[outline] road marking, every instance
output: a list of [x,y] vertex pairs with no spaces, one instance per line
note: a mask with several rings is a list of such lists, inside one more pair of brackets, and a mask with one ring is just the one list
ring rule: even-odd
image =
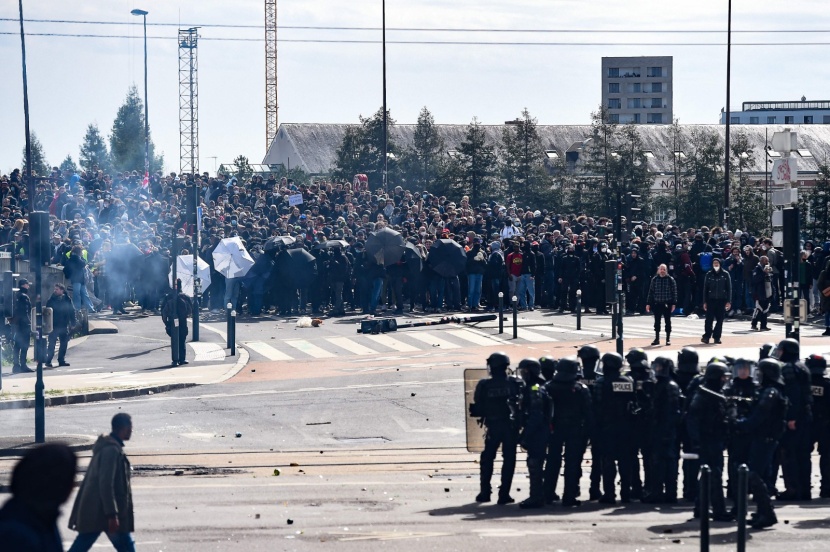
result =
[[292,357],[263,342],[258,342],[246,342],[244,345],[260,355],[263,356],[269,360],[274,361],[292,360]]
[[386,335],[368,335],[367,337],[379,344],[399,352],[412,352],[419,351],[418,348],[398,340]]
[[578,331],[574,329],[570,329],[551,326],[533,326],[534,331],[540,331],[538,330],[560,334],[568,334],[574,336],[600,336],[603,332],[584,329]]
[[333,337],[328,339],[328,341],[335,345],[340,347],[356,355],[366,355],[379,354],[379,352],[355,342],[352,338],[342,337]]
[[299,350],[304,353],[315,358],[332,358],[337,356],[337,355],[321,348],[305,340],[286,340],[284,343]]
[[459,329],[457,330],[448,330],[447,333],[464,340],[471,342],[477,345],[492,346],[497,344],[501,345],[510,343],[503,340],[478,333],[469,329]]
[[194,362],[225,360],[225,351],[221,346],[215,343],[203,342],[191,342],[187,344],[194,350],[195,354]]
[[518,337],[525,340],[533,342],[549,342],[553,340],[550,337],[542,335],[526,329],[522,328],[518,328],[517,333]]
[[462,346],[441,339],[435,336],[430,332],[425,332],[422,331],[418,332],[411,332],[407,334],[407,336],[423,342],[433,346],[438,346],[444,349],[460,348]]

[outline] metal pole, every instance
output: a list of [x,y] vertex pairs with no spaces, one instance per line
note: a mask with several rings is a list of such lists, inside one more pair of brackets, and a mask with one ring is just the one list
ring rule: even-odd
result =
[[618,322],[616,349],[618,354],[623,355],[624,346],[623,327],[623,321],[625,309],[625,293],[623,288],[622,263],[618,261],[616,274],[617,294],[617,324]]
[[518,321],[518,299],[515,295],[512,298],[513,322],[513,339],[518,339],[518,329],[517,325]]
[[725,109],[726,115],[725,138],[725,175],[724,198],[724,209],[722,215],[722,219],[724,230],[726,230],[728,225],[728,218],[730,203],[730,175],[731,169],[730,164],[731,160],[730,147],[730,136],[731,114],[730,110],[731,78],[731,28],[732,0],[728,0],[728,22],[727,45],[727,64],[726,87],[726,105]]
[[711,469],[705,464],[700,467],[699,490],[699,501],[698,512],[700,516],[700,552],[709,552],[710,537],[709,532],[709,513]]
[[177,245],[176,228],[173,224],[172,231],[171,255],[173,260],[172,267],[172,320],[171,341],[171,359],[174,366],[178,365],[179,359],[179,348],[178,309],[177,284],[178,274],[177,270],[178,260],[177,258],[179,249]]
[[195,199],[193,207],[195,214],[196,224],[193,230],[193,283],[193,312],[192,317],[193,332],[191,342],[198,342],[200,339],[199,327],[200,323],[199,318],[199,312],[201,288],[201,281],[198,275],[198,263],[200,247],[200,233],[199,231],[201,224],[199,209],[199,198],[200,196],[199,179],[197,176],[194,181],[194,193]]
[[226,305],[226,348],[232,349],[232,324],[231,315],[233,306],[231,302]]
[[498,301],[499,331],[499,335],[504,333],[503,323],[504,307],[504,296],[503,292],[498,292]]
[[235,330],[236,316],[237,314],[235,310],[231,310],[230,315],[230,331],[229,335],[230,345],[230,352],[231,356],[236,356],[235,339]]
[[383,68],[383,179],[382,183],[384,192],[387,191],[388,163],[388,132],[387,109],[386,76],[386,41],[385,0],[382,0],[382,46]]
[[[147,180],[149,187],[149,172],[150,168],[149,151],[149,130],[148,107],[148,65],[147,42],[146,19],[148,14],[144,13],[143,18],[144,44],[144,105],[145,127],[145,177]],[[174,282],[174,290],[175,288],[175,280]]]
[[[793,294],[791,275],[791,263],[790,259],[784,258],[785,284],[785,288],[784,292],[785,296],[782,302],[782,309],[786,300],[792,300]],[[792,324],[789,322],[785,322],[785,338],[790,337],[792,330]],[[791,315],[792,317],[792,310]]]
[[576,293],[575,308],[576,306],[576,330],[581,330],[581,319],[582,315],[581,302],[581,298],[582,294],[581,290],[577,290]]
[[748,477],[749,471],[746,464],[741,464],[738,469],[737,496],[737,504],[736,502],[738,530],[737,531],[737,552],[745,552],[747,535],[746,530],[747,503],[748,497]]

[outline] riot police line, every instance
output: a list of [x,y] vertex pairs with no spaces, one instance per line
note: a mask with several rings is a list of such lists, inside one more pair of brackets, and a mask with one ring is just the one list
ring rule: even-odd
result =
[[[624,358],[616,353],[601,354],[597,347],[585,344],[574,357],[523,359],[512,372],[508,355],[497,351],[487,358],[488,377],[477,382],[469,412],[486,430],[480,460],[480,489],[476,502],[490,502],[493,497],[492,479],[497,451],[501,446],[503,462],[496,500],[500,506],[515,502],[510,493],[519,445],[526,451],[530,486],[529,496],[518,504],[520,508],[539,508],[557,503],[570,509],[581,505],[582,464],[589,449],[591,457],[587,499],[603,504],[629,503],[674,504],[681,499],[695,504],[694,517],[701,515],[698,499],[698,471],[703,464],[711,469],[710,504],[705,515],[724,523],[735,519],[736,507],[727,508],[727,499],[735,504],[739,466],[745,463],[749,470],[749,489],[757,508],[749,524],[756,529],[777,524],[773,501],[811,501],[811,452],[819,446],[821,480],[818,497],[830,499],[830,379],[825,378],[826,358],[815,354],[801,361],[796,339],[761,346],[758,359],[712,357],[701,371],[698,352],[689,346],[678,352],[676,360],[660,355],[650,362],[644,349],[631,349]],[[564,479],[561,498],[556,489],[561,472]],[[777,489],[779,469],[783,475],[784,490]]]

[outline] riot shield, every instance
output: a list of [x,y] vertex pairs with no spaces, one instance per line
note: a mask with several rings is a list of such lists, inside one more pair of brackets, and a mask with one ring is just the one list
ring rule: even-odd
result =
[[469,413],[470,404],[473,402],[475,389],[479,381],[489,377],[488,372],[486,368],[479,368],[475,369],[464,369],[465,406],[464,411],[465,416],[466,438],[466,447],[469,452],[474,453],[479,453],[483,451],[484,447],[484,437],[485,431],[483,427],[479,425],[479,419],[471,417]]

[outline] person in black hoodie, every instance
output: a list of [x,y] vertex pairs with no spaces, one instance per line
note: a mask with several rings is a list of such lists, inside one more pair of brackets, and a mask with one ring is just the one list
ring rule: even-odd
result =
[[[712,269],[706,275],[703,287],[703,306],[706,313],[704,334],[700,342],[708,344],[711,336],[716,344],[721,344],[721,339],[723,322],[726,312],[730,309],[732,292],[730,275],[725,271],[721,270],[721,261],[717,257],[712,260]],[[715,324],[713,329],[713,320]]]
[[482,293],[482,285],[484,275],[487,269],[488,259],[486,252],[481,247],[481,239],[476,236],[473,240],[473,246],[467,253],[466,269],[468,284],[467,306],[470,312],[476,312],[481,308],[480,301]]
[[72,329],[76,321],[76,313],[71,301],[66,294],[66,287],[60,283],[55,283],[54,292],[47,302],[46,307],[52,309],[53,328],[48,337],[46,367],[52,368],[52,360],[54,356],[56,344],[59,340],[58,366],[69,366],[65,358]]

